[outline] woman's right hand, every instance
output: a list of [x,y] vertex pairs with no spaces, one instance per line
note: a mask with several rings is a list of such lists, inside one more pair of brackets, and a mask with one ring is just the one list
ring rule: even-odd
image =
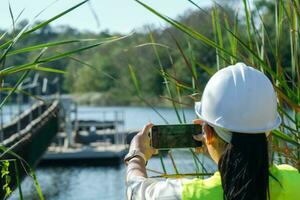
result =
[[[193,139],[197,141],[199,141],[203,143],[202,147],[196,147],[195,150],[196,153],[202,153],[206,155],[208,155],[208,154],[205,144],[204,140],[203,136],[204,138],[204,133],[201,134],[193,135]],[[199,119],[195,119],[194,121],[193,119],[193,124],[198,124],[203,125],[204,123],[205,122]]]
[[145,155],[147,161],[153,156],[151,155],[157,154],[158,151],[150,146],[150,141],[149,132],[153,125],[154,124],[148,123],[150,124],[145,125],[143,129],[133,137],[132,142],[131,140],[129,151],[132,150],[137,150],[141,152]]

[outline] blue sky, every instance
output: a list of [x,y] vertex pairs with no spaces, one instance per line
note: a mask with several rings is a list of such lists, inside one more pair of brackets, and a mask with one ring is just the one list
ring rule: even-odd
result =
[[[53,24],[56,25],[66,24],[78,29],[98,32],[107,29],[113,32],[118,32],[127,33],[134,29],[139,29],[145,24],[154,24],[158,26],[164,25],[164,22],[160,19],[133,0],[89,0],[100,21],[100,26],[97,26],[97,23],[92,13],[89,5],[87,4],[68,14]],[[6,0],[6,5],[3,1],[0,10],[0,20],[1,18],[0,28],[7,28],[11,26],[11,20],[8,7],[9,1],[15,16],[23,9],[25,10],[21,18],[24,19],[31,19],[44,8],[54,2],[54,0]],[[196,9],[193,5],[186,0],[140,0],[163,13],[171,17],[175,17],[190,9]],[[82,0],[58,0],[39,16],[38,20],[45,20],[74,5]],[[210,1],[194,0],[200,5],[204,7],[208,5]]]

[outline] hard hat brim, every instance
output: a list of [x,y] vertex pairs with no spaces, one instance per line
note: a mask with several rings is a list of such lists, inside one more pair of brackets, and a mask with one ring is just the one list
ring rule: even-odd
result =
[[242,129],[233,127],[225,127],[220,124],[214,122],[209,120],[200,113],[202,113],[202,109],[201,102],[195,102],[195,112],[196,114],[199,118],[200,119],[214,126],[216,126],[225,129],[229,131],[236,132],[253,134],[258,133],[268,132],[273,130],[279,127],[282,121],[282,120],[279,114],[277,112],[277,116],[272,125],[267,127],[252,129],[247,129],[247,127],[244,128],[246,129]]

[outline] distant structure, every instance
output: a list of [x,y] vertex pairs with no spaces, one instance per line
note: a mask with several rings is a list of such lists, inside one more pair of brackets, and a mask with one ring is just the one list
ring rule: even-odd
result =
[[[35,98],[30,98],[26,95],[22,93],[13,94],[9,100],[0,111],[0,145],[6,150],[2,151],[1,160],[7,159],[14,162],[10,166],[10,172],[19,174],[22,178],[27,172],[23,166],[24,162],[33,168],[38,165],[42,166],[57,165],[118,165],[122,163],[123,158],[127,151],[127,134],[124,130],[124,113],[120,111],[98,112],[92,114],[97,115],[98,120],[82,119],[78,119],[78,105],[72,101],[70,96],[66,95],[60,95],[58,90],[55,94],[45,96],[47,89],[48,80],[44,79],[39,83],[39,76],[35,75],[33,79],[26,79],[18,89],[35,95]],[[17,174],[10,174],[12,186],[16,186]],[[1,97],[6,95],[1,91]]]
[[[103,111],[101,112],[97,111],[89,112],[79,111],[83,114],[87,116],[85,119],[78,119],[78,105],[72,101],[69,95],[61,95],[59,101],[62,108],[60,126],[56,139],[51,144],[42,159],[40,164],[49,166],[50,165],[117,165],[122,163],[123,158],[127,151],[126,138],[127,134],[124,130],[124,112],[112,110],[113,111]],[[87,117],[90,115],[96,115],[98,119],[96,120],[92,120]]]

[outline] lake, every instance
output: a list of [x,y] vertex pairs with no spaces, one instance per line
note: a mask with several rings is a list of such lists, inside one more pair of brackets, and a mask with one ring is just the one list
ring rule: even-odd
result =
[[[118,167],[58,167],[40,168],[36,169],[36,173],[38,181],[41,187],[46,200],[98,200],[102,199],[109,200],[120,200],[125,199],[125,168],[123,165]],[[140,130],[146,123],[151,122],[155,124],[164,124],[164,122],[151,108],[139,107],[83,107],[78,107],[78,119],[100,119],[99,113],[115,111],[120,111],[124,113],[124,130]],[[191,173],[195,172],[195,167],[191,153],[187,150],[182,150],[178,151],[175,151],[173,155],[179,172],[184,173]],[[32,179],[28,177],[22,182],[22,187],[24,198],[26,200],[38,199]],[[156,108],[159,113],[170,123],[178,123],[178,119],[174,110],[169,108]],[[147,168],[162,172],[161,162],[159,158],[155,157],[148,162]],[[201,156],[198,157],[205,163],[205,167],[210,171],[216,170],[216,166],[212,162],[212,161]],[[186,121],[190,123],[196,117],[192,109],[184,109]],[[168,157],[164,157],[164,162],[167,168],[167,173],[175,173],[171,161]],[[17,191],[8,199],[11,200],[19,200]],[[149,176],[159,175],[154,173],[149,173]]]

